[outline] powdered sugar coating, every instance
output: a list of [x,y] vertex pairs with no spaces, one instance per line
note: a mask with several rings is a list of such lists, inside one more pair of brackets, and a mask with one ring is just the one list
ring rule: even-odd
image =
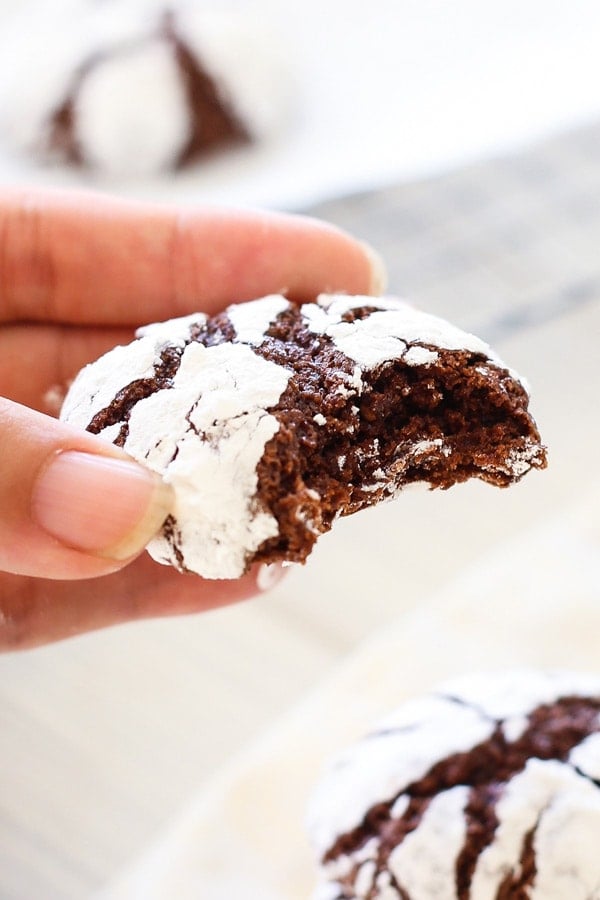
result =
[[159,562],[178,565],[209,578],[236,578],[245,571],[247,558],[267,539],[278,534],[278,523],[270,513],[254,508],[253,500],[257,486],[256,468],[266,445],[280,427],[277,419],[264,410],[276,404],[287,385],[290,374],[280,367],[258,357],[244,344],[222,344],[212,348],[194,342],[185,348],[173,385],[138,402],[131,413],[124,449],[137,459],[163,474],[165,481],[175,488],[175,505],[172,512],[176,525],[176,541],[163,534],[148,545],[148,552]]
[[600,734],[593,734],[588,737],[571,752],[569,758],[570,763],[590,778],[596,781],[600,782]]
[[[98,61],[82,81],[76,98],[74,114],[76,118],[78,144],[85,160],[95,168],[118,176],[128,174],[135,167],[136,174],[143,176],[173,168],[190,135],[190,122],[185,91],[173,53],[164,41],[155,39],[133,47],[127,52]],[[142,98],[151,98],[151,114]]]
[[[138,401],[130,412],[124,450],[163,476],[175,489],[175,503],[172,513],[174,524],[148,545],[148,552],[159,562],[186,569],[210,578],[236,578],[245,571],[247,558],[261,543],[279,532],[274,516],[255,508],[256,468],[266,444],[278,430],[278,421],[265,411],[276,403],[287,385],[290,372],[256,355],[247,345],[224,343],[210,348],[198,343],[186,343],[172,385]],[[169,331],[173,334],[175,346],[181,346],[193,326],[206,320],[202,313],[140,330],[141,337],[129,347],[118,347],[81,372],[69,392],[61,415],[64,420],[85,427],[130,382],[154,376]],[[99,432],[100,437],[115,439],[115,425]]]
[[316,790],[309,809],[309,830],[312,842],[319,855],[323,855],[339,835],[351,830],[359,825],[364,814],[370,807],[394,797],[400,797],[405,786],[422,777],[437,761],[453,754],[466,751],[492,734],[494,723],[480,714],[478,710],[449,702],[444,697],[432,696],[405,704],[381,723],[377,730],[340,756]]
[[478,675],[467,675],[456,677],[440,686],[435,694],[457,699],[480,710],[482,714],[496,721],[500,720],[507,722],[515,718],[520,720],[538,706],[551,703],[561,696],[595,697],[600,695],[600,677],[594,674],[582,672],[531,670],[510,670],[506,672]]
[[[499,367],[507,368],[484,341],[438,317],[425,313],[398,299],[387,297],[374,298],[366,296],[329,295],[320,297],[318,306],[307,307],[306,316],[311,330],[318,334],[327,334],[339,349],[364,369],[371,369],[389,360],[402,358],[408,365],[426,365],[436,360],[437,356],[431,348],[451,350],[465,350],[482,355]],[[365,318],[358,318],[353,321],[345,321],[343,316],[362,307],[370,307],[378,310]]]
[[178,12],[179,28],[192,50],[216,80],[227,102],[242,121],[248,124],[251,134],[258,139],[266,138],[276,130],[289,103],[291,86],[285,54],[281,52],[280,45],[269,32],[268,24],[262,16],[258,24],[252,13],[243,16],[238,9],[235,15],[215,8],[199,11],[193,3],[182,4]]
[[471,896],[477,900],[494,900],[507,872],[517,870],[526,834],[535,831],[534,848],[537,865],[536,877],[530,892],[531,900],[558,900],[566,897],[581,900],[596,896],[600,886],[600,863],[597,858],[597,848],[600,835],[600,789],[589,780],[580,776],[572,766],[552,760],[531,759],[522,772],[511,779],[496,806],[498,823],[493,842],[479,857],[472,879]]
[[[518,670],[477,675],[453,680],[426,697],[405,704],[366,738],[338,758],[316,790],[309,812],[309,831],[319,857],[324,858],[340,839],[360,826],[367,812],[383,802],[391,803],[391,818],[401,817],[407,812],[411,786],[459,749],[470,750],[500,726],[508,741],[521,739],[524,718],[564,698],[591,698],[596,708],[600,702],[600,677],[568,672],[535,672]],[[533,756],[507,781],[493,808],[497,823],[489,842],[476,856],[468,895],[471,900],[496,900],[513,872],[517,877],[530,840],[536,866],[526,896],[534,900],[587,900],[600,897],[600,861],[597,851],[600,834],[600,719],[595,713],[594,733],[579,742],[565,759],[539,759]],[[370,858],[378,861],[367,879],[358,856],[361,850],[339,850],[322,865],[322,881],[315,897],[328,896],[324,885],[335,888],[330,896],[374,900],[457,900],[457,860],[468,842],[466,813],[470,788],[460,784],[434,795],[416,824],[392,850],[381,856],[378,838],[369,838]]]
[[191,332],[194,327],[200,327],[204,325],[208,318],[205,314],[197,312],[189,315],[175,318],[162,322],[149,324],[136,329],[136,338],[151,338],[155,345],[159,348],[167,344],[178,347],[182,347],[190,341]]
[[434,897],[438,900],[455,900],[454,877],[455,860],[466,838],[466,824],[463,813],[468,801],[468,787],[458,786],[442,792],[433,798],[423,817],[420,827],[411,832],[389,857],[389,871],[396,880],[400,880],[410,897]]
[[[63,420],[85,428],[96,414],[111,403],[116,395],[134,380],[152,378],[159,360],[159,354],[164,342],[160,340],[156,341],[150,336],[136,341],[129,345],[115,347],[90,366],[86,366],[79,374],[69,389],[63,403],[60,415]],[[112,434],[108,439],[112,442]]]
[[[484,343],[393,298],[321,296],[316,303],[297,307],[281,295],[272,295],[230,307],[215,321],[200,312],[139,328],[136,341],[127,347],[117,347],[81,372],[65,399],[61,417],[119,445],[137,460],[163,475],[175,490],[175,507],[160,536],[147,547],[156,560],[212,578],[233,578],[242,575],[260,545],[281,534],[278,520],[259,496],[257,472],[267,446],[280,428],[278,416],[287,414],[275,408],[290,383],[296,395],[286,400],[294,406],[302,390],[302,377],[308,378],[310,402],[306,420],[326,435],[333,422],[343,434],[353,435],[362,428],[359,398],[370,389],[370,379],[385,362],[398,359],[398,347],[406,365],[428,367],[440,351],[463,344],[479,354]],[[349,484],[345,464],[370,467],[363,470],[362,497],[388,497],[401,488],[394,480],[402,461],[393,457],[394,472],[382,458],[379,437],[368,436],[334,456],[342,483]],[[293,520],[302,524],[312,543],[329,525],[324,525],[317,505],[323,498],[305,482],[299,491]],[[405,464],[419,465],[423,459],[452,456],[452,448],[438,438],[414,441],[403,450]],[[340,324],[352,329],[352,355],[339,362],[338,343]],[[340,390],[350,401],[344,419],[326,402]],[[311,356],[322,344],[330,354],[323,386],[319,367]],[[344,322],[343,315],[369,306],[365,317]],[[524,465],[521,457],[507,461],[503,455],[497,465]],[[325,321],[323,337],[314,341],[311,332]],[[526,447],[534,462],[539,446]],[[415,339],[419,319],[423,325],[420,342]],[[391,330],[390,345],[383,333],[387,322]],[[268,358],[278,340],[276,362]],[[378,326],[371,331],[364,326],[374,318]],[[307,362],[313,366],[310,376],[303,375]]]
[[290,305],[289,301],[281,295],[269,295],[264,298],[230,306],[227,311],[229,319],[235,329],[237,340],[254,345],[260,345],[264,340],[269,327],[279,314],[285,311]]

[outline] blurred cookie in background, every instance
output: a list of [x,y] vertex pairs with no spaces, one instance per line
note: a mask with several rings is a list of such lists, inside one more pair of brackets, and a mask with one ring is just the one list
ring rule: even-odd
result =
[[197,3],[117,2],[107,1],[100,3],[66,2],[51,10],[37,3],[28,4],[5,32],[0,48],[0,138],[18,151],[43,162],[68,164],[112,177],[143,177],[185,168],[219,152],[265,140],[275,131],[284,115],[289,93],[274,41],[270,41],[250,18],[234,9],[222,11]]
[[309,826],[320,862],[320,883],[313,900],[561,900],[599,898],[600,860],[597,850],[600,836],[600,680],[597,675],[560,670],[509,669],[461,675],[426,696],[404,703],[373,731],[339,756],[319,783],[310,805]]

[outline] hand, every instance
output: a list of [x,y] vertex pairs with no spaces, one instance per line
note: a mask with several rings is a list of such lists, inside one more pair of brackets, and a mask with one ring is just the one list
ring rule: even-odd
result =
[[113,446],[56,420],[52,397],[84,365],[117,344],[131,341],[136,326],[201,310],[212,314],[230,303],[281,291],[297,301],[312,299],[321,291],[375,293],[380,286],[378,266],[365,246],[329,226],[308,219],[267,213],[170,209],[136,205],[92,194],[2,191],[0,201],[0,649],[29,647],[85,631],[139,618],[204,610],[251,596],[260,590],[255,569],[237,581],[206,581],[157,564],[142,551],[169,512],[169,490],[161,480]]

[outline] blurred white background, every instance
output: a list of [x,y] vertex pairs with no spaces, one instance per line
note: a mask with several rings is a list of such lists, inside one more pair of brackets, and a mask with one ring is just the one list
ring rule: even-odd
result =
[[[600,5],[594,0],[574,0],[568,4],[554,0],[381,0],[303,0],[223,0],[219,3],[189,0],[191,7],[237,11],[247,22],[250,41],[258,28],[266,37],[273,57],[273,96],[278,104],[282,93],[287,101],[267,140],[253,148],[213,160],[175,177],[149,182],[94,183],[99,186],[133,195],[188,203],[200,201],[298,208],[322,198],[395,180],[432,174],[477,158],[522,146],[531,140],[593,118],[600,109],[600,57],[596,49],[600,27]],[[0,0],[9,58],[18,50],[9,27],[15,17],[34,33],[43,28],[45,40],[77,44],[81,11],[103,9],[120,16],[125,8],[137,8],[143,21],[160,4],[159,0],[40,0]],[[30,167],[0,147],[0,183],[19,179],[66,184],[88,183],[89,175]],[[30,53],[29,79],[40,78],[40,56],[23,46],[23,54]],[[47,18],[59,28],[54,38]]]

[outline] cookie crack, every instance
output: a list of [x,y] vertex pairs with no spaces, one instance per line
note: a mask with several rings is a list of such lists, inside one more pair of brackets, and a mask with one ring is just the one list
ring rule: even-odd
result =
[[[523,771],[529,759],[555,760],[568,764],[568,754],[588,736],[596,732],[600,698],[562,697],[551,704],[540,705],[528,715],[528,726],[515,741],[507,741],[502,729],[505,720],[492,720],[496,726],[489,738],[467,751],[450,755],[432,766],[424,776],[400,790],[390,799],[371,807],[357,827],[337,838],[322,860],[326,864],[359,851],[369,840],[376,839],[379,844],[377,860],[378,871],[386,868],[391,853],[412,832],[418,828],[432,799],[438,794],[460,785],[471,788],[468,802],[464,811],[467,838],[458,854],[455,867],[458,900],[467,900],[474,870],[481,853],[492,843],[498,824],[496,805],[510,780]],[[408,807],[400,817],[392,818],[392,808],[401,796],[409,797]]]
[[186,344],[183,348],[167,347],[161,351],[159,363],[155,365],[152,376],[135,380],[124,387],[117,393],[109,405],[97,412],[86,426],[87,431],[96,434],[115,424],[121,424],[121,429],[119,435],[112,443],[123,448],[129,434],[129,418],[132,410],[138,402],[149,397],[158,391],[172,386],[173,380],[179,369]]

